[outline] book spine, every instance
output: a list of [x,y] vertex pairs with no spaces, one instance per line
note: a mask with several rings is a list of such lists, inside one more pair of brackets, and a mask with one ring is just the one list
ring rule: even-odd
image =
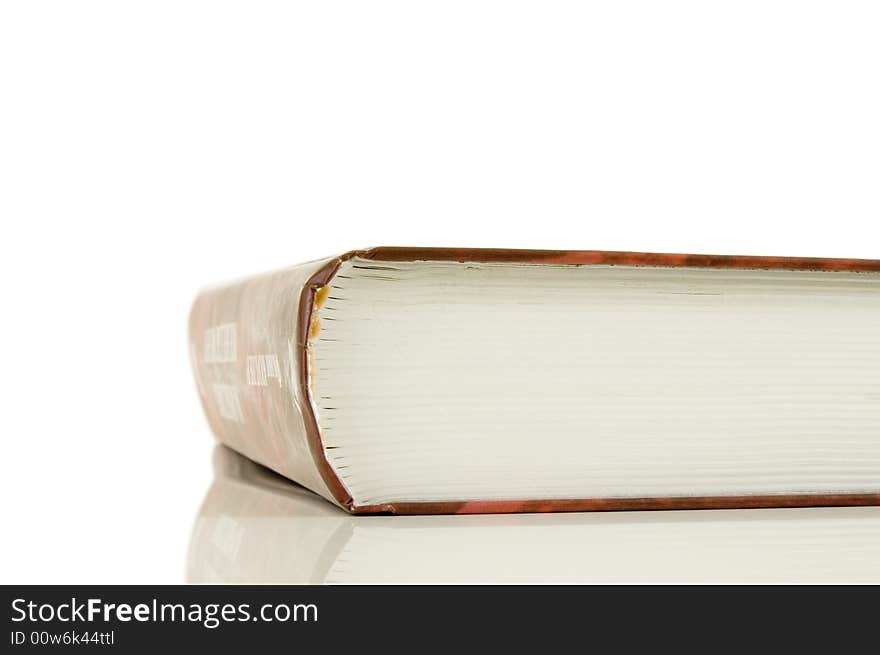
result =
[[193,303],[189,324],[189,348],[197,389],[209,424],[218,441],[344,507],[350,505],[350,497],[327,463],[319,437],[309,394],[308,341],[313,305],[319,300],[320,290],[338,266],[338,259],[325,259],[203,290]]

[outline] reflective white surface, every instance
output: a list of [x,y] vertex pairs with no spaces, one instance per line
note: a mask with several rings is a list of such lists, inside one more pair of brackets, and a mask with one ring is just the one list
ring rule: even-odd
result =
[[[0,583],[180,583],[195,513],[211,482],[211,441],[190,371],[186,339],[186,315],[200,286],[355,248],[389,245],[567,248],[759,255],[879,257],[880,110],[878,4],[771,2],[512,3],[504,0],[434,3],[167,1],[0,2],[0,218],[2,222],[2,437]],[[838,578],[877,575],[874,561],[839,559],[846,547],[863,556],[866,543],[852,536],[816,557],[815,541],[802,542],[814,565]],[[267,577],[287,544],[281,536],[265,544]],[[453,525],[503,525],[522,517],[475,517]],[[291,533],[299,520],[292,511],[265,523]],[[538,521],[632,521],[631,517],[562,517]],[[404,564],[443,559],[414,548]],[[246,536],[258,520],[228,514]],[[874,511],[833,510],[817,516],[874,516]],[[706,577],[721,577],[731,569],[720,556]],[[801,562],[790,545],[778,571]],[[644,543],[640,552],[664,566],[666,560]]]
[[215,449],[215,477],[196,519],[188,552],[187,579],[192,582],[384,583],[845,583],[880,582],[880,507],[450,516],[350,516],[322,499],[225,448]]

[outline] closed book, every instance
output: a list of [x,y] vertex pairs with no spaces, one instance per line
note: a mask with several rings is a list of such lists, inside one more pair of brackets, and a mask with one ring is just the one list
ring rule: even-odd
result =
[[204,290],[196,299],[190,317],[190,350],[199,394],[213,432],[222,443],[354,513],[473,513],[880,504],[880,260],[661,254],[620,252],[407,248],[363,249]]

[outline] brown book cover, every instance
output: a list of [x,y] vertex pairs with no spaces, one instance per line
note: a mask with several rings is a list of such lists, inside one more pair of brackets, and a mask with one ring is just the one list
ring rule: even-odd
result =
[[799,490],[715,495],[689,494],[643,497],[624,495],[582,498],[472,498],[356,503],[339,468],[332,465],[316,414],[313,381],[312,346],[323,330],[317,312],[330,296],[330,286],[342,264],[351,260],[376,263],[372,268],[381,273],[384,264],[424,262],[472,264],[506,264],[566,267],[647,267],[663,269],[688,269],[880,273],[880,260],[669,254],[625,252],[381,247],[351,252],[204,290],[194,302],[189,321],[189,343],[196,384],[210,426],[219,441],[354,513],[430,514],[435,513],[487,513],[652,509],[783,507],[880,504],[880,476],[873,488],[857,491],[803,492]]

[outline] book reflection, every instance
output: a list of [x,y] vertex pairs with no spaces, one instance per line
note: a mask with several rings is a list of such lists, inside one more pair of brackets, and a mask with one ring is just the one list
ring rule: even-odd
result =
[[297,583],[841,583],[880,582],[880,507],[450,516],[351,516],[319,497],[220,445],[214,451],[214,479],[196,518],[188,553],[187,578],[189,582]]

